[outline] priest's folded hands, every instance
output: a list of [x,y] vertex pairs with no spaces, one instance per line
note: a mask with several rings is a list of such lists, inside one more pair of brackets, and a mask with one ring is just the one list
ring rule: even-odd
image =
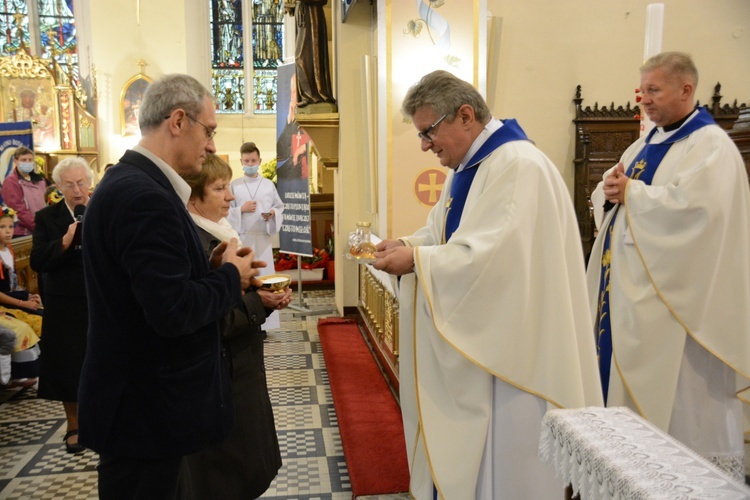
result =
[[625,174],[625,170],[622,163],[618,163],[610,175],[609,175],[604,179],[603,190],[606,200],[612,203],[624,203],[624,197],[627,183],[630,179]]

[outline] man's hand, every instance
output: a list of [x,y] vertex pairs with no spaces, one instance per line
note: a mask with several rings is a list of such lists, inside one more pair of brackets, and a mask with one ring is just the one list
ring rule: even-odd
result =
[[258,290],[257,292],[261,298],[263,305],[267,308],[280,310],[286,308],[291,303],[292,297],[292,291],[289,287],[283,288],[283,293],[277,293],[266,290]]
[[228,243],[222,242],[213,251],[210,259],[212,268],[218,267],[216,264],[220,265],[225,263],[229,263],[235,266],[240,273],[241,285],[242,290],[248,289],[251,285],[258,286],[261,284],[256,278],[259,274],[258,267],[265,267],[265,262],[261,261],[254,261],[254,253],[250,247],[246,247],[238,248],[239,244],[235,237]]
[[[414,248],[405,246],[402,243],[383,250],[380,250],[375,253],[376,261],[371,264],[374,268],[399,276],[410,273],[414,271]],[[379,243],[378,249],[381,247]]]
[[398,239],[394,240],[383,240],[375,246],[378,252],[383,252],[383,251],[398,247],[405,246],[404,242]]
[[618,163],[612,173],[604,179],[603,190],[606,200],[612,203],[624,203],[625,190],[627,182],[630,180],[625,174],[623,163]]
[[262,213],[261,215],[264,221],[267,221],[274,217],[275,213],[275,212],[272,208],[270,211],[266,213]]
[[218,268],[223,262],[223,255],[227,248],[228,244],[227,242],[220,242],[213,250],[209,258],[210,267],[212,270]]
[[255,201],[246,201],[241,207],[241,213],[250,213],[255,212],[257,206],[257,202]]

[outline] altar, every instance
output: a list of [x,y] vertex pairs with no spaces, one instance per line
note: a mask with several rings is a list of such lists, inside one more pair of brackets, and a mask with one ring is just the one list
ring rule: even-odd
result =
[[42,175],[49,177],[56,164],[66,157],[77,156],[84,157],[95,172],[99,172],[96,106],[96,87],[91,94],[86,91],[80,78],[67,67],[63,67],[54,59],[46,59],[30,56],[23,48],[12,56],[0,57],[0,122],[7,124],[25,124],[31,139],[29,143],[10,138],[8,133],[0,133],[0,182],[10,170],[12,153],[21,145],[33,147]]

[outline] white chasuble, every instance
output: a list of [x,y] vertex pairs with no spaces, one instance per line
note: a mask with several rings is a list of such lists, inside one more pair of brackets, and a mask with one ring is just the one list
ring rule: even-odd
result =
[[554,480],[554,471],[539,461],[538,454],[541,419],[547,407],[572,408],[602,404],[591,321],[587,310],[583,257],[577,224],[570,196],[557,170],[547,157],[528,141],[513,141],[500,146],[480,164],[467,198],[459,226],[447,243],[440,245],[453,172],[449,174],[439,202],[431,211],[426,226],[402,240],[415,248],[415,273],[402,276],[399,296],[400,318],[400,383],[407,452],[411,471],[411,493],[418,499],[432,499],[433,483],[441,498],[462,500],[472,498],[563,498],[564,484]]
[[[610,315],[613,351],[608,406],[627,406],[708,458],[734,457],[740,460],[742,452],[741,411],[735,396],[735,371],[746,378],[750,372],[750,193],[748,180],[739,152],[725,132],[715,125],[708,125],[673,144],[658,167],[650,186],[634,179],[627,183],[625,201],[614,223],[611,245]],[[603,232],[593,246],[588,275],[590,314],[596,319]],[[626,167],[645,144],[642,138],[626,150],[621,160]],[[591,197],[595,208],[604,202],[601,182]],[[596,220],[600,228],[608,225],[613,210]]]

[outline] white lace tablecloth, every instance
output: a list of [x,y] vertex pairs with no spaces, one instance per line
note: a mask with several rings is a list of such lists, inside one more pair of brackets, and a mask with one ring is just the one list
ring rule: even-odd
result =
[[626,408],[599,408],[593,407],[573,410],[549,410],[543,419],[540,443],[540,456],[542,460],[554,466],[558,474],[583,499],[750,499],[750,489],[735,480],[681,443]]

